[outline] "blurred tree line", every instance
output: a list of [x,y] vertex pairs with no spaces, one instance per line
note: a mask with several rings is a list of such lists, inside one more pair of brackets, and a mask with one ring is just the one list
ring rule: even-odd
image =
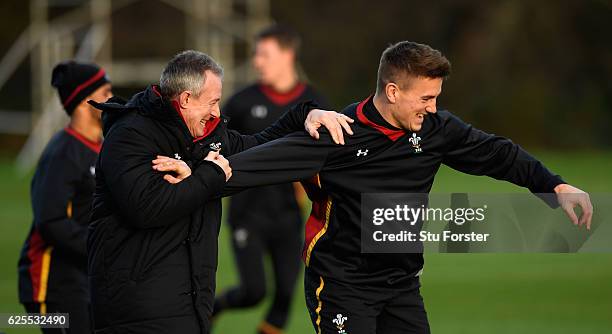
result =
[[551,148],[611,148],[612,141],[612,2],[603,0],[579,1],[566,0],[560,1],[501,1],[479,0],[411,1],[394,0],[372,1],[273,1],[272,16],[296,27],[303,35],[302,62],[310,80],[329,96],[338,108],[368,96],[375,90],[377,64],[382,50],[391,43],[404,40],[426,43],[443,52],[452,63],[453,73],[444,86],[439,106],[455,113],[464,119],[487,131],[507,136],[528,147]]
[[[383,49],[394,41],[409,40],[425,43],[443,52],[453,64],[453,74],[444,86],[438,107],[447,109],[486,131],[510,137],[522,145],[532,148],[551,148],[610,149],[612,145],[612,2],[608,0],[493,0],[468,0],[416,1],[389,0],[375,1],[271,0],[271,17],[277,21],[293,26],[303,37],[301,62],[308,79],[339,108],[366,97],[374,91],[379,57]],[[130,48],[145,50],[146,54],[171,56],[176,50],[167,50],[175,40],[171,27],[183,27],[181,16],[173,14],[153,1],[141,1],[137,10],[153,22],[136,22],[127,13],[119,14],[113,19],[114,39],[130,39]],[[29,13],[27,2],[6,1],[0,4],[0,54],[4,54],[19,33],[26,27]],[[28,103],[28,65],[24,64],[9,86],[0,90],[0,106],[7,109],[19,108]],[[132,50],[114,50],[114,53],[130,54]]]

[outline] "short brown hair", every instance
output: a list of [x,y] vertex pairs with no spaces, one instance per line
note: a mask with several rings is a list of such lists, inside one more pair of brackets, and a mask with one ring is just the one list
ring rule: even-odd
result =
[[293,29],[285,25],[279,24],[275,24],[264,29],[257,34],[255,39],[257,42],[264,39],[272,39],[276,40],[280,47],[285,49],[289,49],[293,50],[296,55],[298,54],[300,49],[301,43],[301,39],[298,33]]
[[407,41],[402,41],[388,47],[382,54],[378,70],[377,91],[382,93],[388,83],[392,82],[397,83],[400,87],[405,88],[400,82],[406,83],[408,78],[421,76],[431,78],[445,78],[449,76],[451,71],[451,65],[447,58],[443,56],[441,52],[432,48],[428,45]]

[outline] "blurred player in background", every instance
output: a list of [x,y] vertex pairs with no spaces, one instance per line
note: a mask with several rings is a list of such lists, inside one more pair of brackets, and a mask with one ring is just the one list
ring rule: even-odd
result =
[[[269,253],[273,265],[275,290],[274,299],[265,319],[258,328],[259,333],[279,333],[285,325],[289,312],[295,284],[299,272],[302,228],[300,209],[297,199],[302,193],[301,185],[286,183],[247,190],[232,197],[228,221],[232,230],[232,243],[240,277],[240,285],[232,288],[219,295],[215,302],[214,311],[215,316],[226,309],[251,307],[262,301],[266,294],[266,280],[264,266],[264,254]],[[302,101],[315,100],[324,110],[327,106],[326,101],[309,85],[301,81],[296,67],[300,44],[300,39],[296,32],[288,27],[280,25],[274,25],[262,31],[257,35],[253,64],[259,78],[257,82],[243,89],[231,97],[223,109],[223,113],[229,116],[232,128],[244,134],[251,134],[259,132],[277,120],[290,106]]]
[[52,84],[58,91],[61,102],[70,119],[68,126],[54,135],[44,150],[37,166],[31,185],[31,201],[33,212],[33,223],[23,247],[19,262],[19,298],[28,313],[69,313],[70,329],[43,329],[43,333],[91,333],[90,321],[86,247],[87,233],[95,184],[95,165],[102,141],[101,112],[87,103],[88,99],[103,103],[112,96],[111,85],[104,70],[95,65],[68,61],[57,65],[52,72]]

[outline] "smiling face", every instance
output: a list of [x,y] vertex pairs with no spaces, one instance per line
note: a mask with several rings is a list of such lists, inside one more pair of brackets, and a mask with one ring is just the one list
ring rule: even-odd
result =
[[440,51],[434,49],[427,45],[408,41],[402,41],[388,47],[382,54],[379,65],[375,100],[382,115],[388,122],[397,127],[410,131],[415,132],[420,130],[426,116],[430,113],[436,113],[436,101],[441,92],[443,80],[450,75],[451,67],[450,62],[444,57]]
[[191,135],[195,138],[202,136],[204,133],[204,128],[207,122],[215,118],[220,117],[220,108],[219,104],[222,93],[222,82],[221,77],[208,70],[205,73],[205,82],[201,90],[197,96],[194,92],[185,91],[178,95],[178,101],[181,111]]
[[391,105],[391,117],[395,120],[394,125],[398,126],[403,129],[416,132],[421,129],[424,119],[429,113],[437,113],[436,101],[441,92],[443,80],[442,78],[431,78],[419,76],[420,77],[411,78],[405,88],[402,88],[398,85],[392,83],[387,85],[387,96]]

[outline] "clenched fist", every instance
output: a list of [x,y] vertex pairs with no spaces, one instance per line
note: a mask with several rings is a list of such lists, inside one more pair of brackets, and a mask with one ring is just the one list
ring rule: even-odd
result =
[[232,174],[232,170],[227,159],[225,159],[223,155],[220,155],[218,151],[210,151],[204,160],[206,161],[210,161],[214,163],[220,167],[224,172],[226,176],[226,181],[229,180]]

